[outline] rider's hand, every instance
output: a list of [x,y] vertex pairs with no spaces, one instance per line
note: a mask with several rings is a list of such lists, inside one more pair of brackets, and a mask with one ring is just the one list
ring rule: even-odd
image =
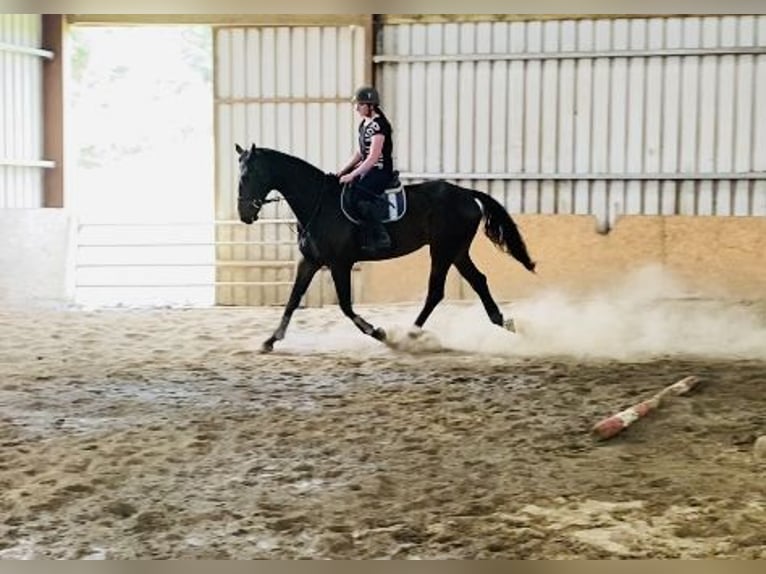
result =
[[350,173],[346,174],[345,174],[339,178],[340,183],[344,184],[347,183],[351,182],[354,178],[354,176]]

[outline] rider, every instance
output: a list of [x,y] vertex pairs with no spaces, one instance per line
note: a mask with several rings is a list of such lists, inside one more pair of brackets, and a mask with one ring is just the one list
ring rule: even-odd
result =
[[392,154],[393,146],[391,125],[381,109],[379,95],[375,87],[365,86],[357,89],[353,101],[357,112],[362,119],[358,127],[358,136],[359,148],[338,173],[341,183],[350,185],[361,217],[370,235],[362,248],[372,252],[388,249],[392,244],[386,229],[375,214],[374,206],[382,200],[382,195],[393,177],[393,163]]

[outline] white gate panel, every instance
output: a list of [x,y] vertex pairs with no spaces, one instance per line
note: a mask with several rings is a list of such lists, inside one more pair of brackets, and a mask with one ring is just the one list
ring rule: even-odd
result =
[[[217,303],[227,305],[282,305],[287,300],[299,257],[294,216],[286,202],[268,203],[262,210],[260,220],[249,227],[239,222],[236,208],[237,166],[234,144],[269,147],[300,157],[326,171],[334,171],[354,152],[356,119],[351,102],[354,88],[365,81],[365,29],[362,25],[265,26],[223,27],[215,30],[215,89],[217,157],[216,204],[217,208],[218,276]],[[306,296],[305,304],[318,305],[336,300],[327,271],[318,274]]]

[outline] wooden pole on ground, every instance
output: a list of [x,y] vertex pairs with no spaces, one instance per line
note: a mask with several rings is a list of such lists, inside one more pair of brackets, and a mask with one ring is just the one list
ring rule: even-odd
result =
[[641,418],[645,416],[660,406],[662,400],[668,395],[682,395],[694,389],[699,384],[699,378],[695,376],[687,376],[663,389],[650,398],[602,420],[594,425],[592,431],[599,439],[608,439],[614,436]]

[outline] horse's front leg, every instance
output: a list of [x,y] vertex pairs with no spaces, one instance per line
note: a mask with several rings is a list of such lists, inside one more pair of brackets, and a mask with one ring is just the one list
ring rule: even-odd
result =
[[293,313],[299,304],[301,299],[321,265],[314,261],[304,258],[298,263],[296,278],[294,282],[290,296],[285,308],[282,318],[278,327],[270,337],[263,343],[262,348],[263,353],[272,351],[275,342],[283,339]]
[[386,337],[385,331],[381,328],[376,328],[354,312],[351,301],[351,272],[352,264],[337,264],[331,267],[331,272],[336,289],[340,308],[345,315],[350,318],[360,331],[380,341],[385,341]]

